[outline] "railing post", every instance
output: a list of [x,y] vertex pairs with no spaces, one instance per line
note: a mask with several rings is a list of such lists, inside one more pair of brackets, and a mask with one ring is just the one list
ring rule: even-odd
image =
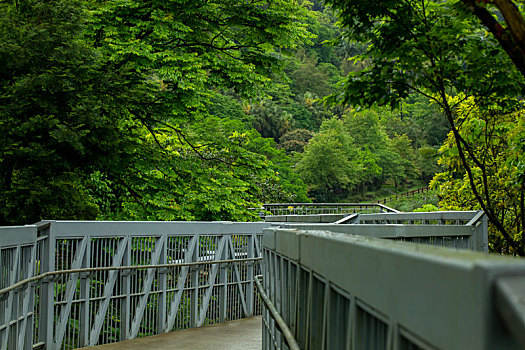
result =
[[[122,286],[122,290],[124,297],[121,306],[121,313],[120,336],[120,340],[124,340],[129,339],[130,332],[131,328],[131,285],[131,271],[122,271],[121,274]],[[123,266],[132,266],[132,238],[129,234],[122,239],[127,241],[122,263]]]
[[[232,269],[230,264],[220,264],[218,268],[219,270],[219,316],[219,322],[224,322],[226,319],[228,299],[228,275],[233,273],[233,269]],[[221,224],[220,230],[221,234],[220,238],[217,243],[215,255],[215,260],[220,260],[235,259],[234,252],[232,252],[231,258],[229,252],[227,243],[223,246],[225,247],[221,250],[220,248],[221,244],[219,243],[223,240],[226,242],[228,241],[226,236],[231,235],[232,233],[231,226],[227,225]],[[210,280],[210,284],[215,282]],[[212,272],[210,269],[210,275]],[[217,256],[218,252],[220,255]]]
[[[228,286],[227,281],[228,283],[228,270],[230,270],[226,264],[221,264],[219,268],[220,269],[219,278],[219,285],[220,283],[219,292],[219,322],[223,322],[226,320],[227,306]],[[223,258],[227,259],[227,251],[223,254]]]
[[[46,350],[55,350],[55,345],[53,333],[54,327],[54,281],[49,279],[43,281],[40,290],[39,302],[40,302],[39,321],[39,341],[45,343]],[[41,257],[41,273],[50,272],[55,271],[55,264],[56,242],[53,223],[49,223],[49,226],[43,230],[44,235],[48,236],[43,245],[43,253]]]
[[[253,316],[254,310],[254,281],[253,283],[254,277],[254,261],[248,261],[247,264],[247,277],[248,283],[246,291],[246,300],[247,312],[249,317]],[[255,243],[256,235],[257,234],[253,233],[247,236],[248,241],[247,244],[247,258],[255,258]]]
[[480,223],[476,229],[476,235],[477,239],[476,241],[477,247],[475,247],[475,250],[479,250],[484,252],[488,252],[488,226],[487,217],[488,216],[484,215],[480,218]]
[[482,219],[482,225],[480,225],[480,230],[482,230],[482,247],[483,251],[488,252],[488,219],[486,215],[484,215]]
[[[269,314],[269,310],[264,306],[262,311],[263,315],[263,322],[266,324],[263,327],[263,350],[272,349],[273,343],[271,339],[273,332],[271,325],[271,318]],[[263,265],[263,277],[264,275],[263,283],[264,283],[263,287],[265,291],[271,300],[270,292],[271,288],[270,288],[272,276],[270,269],[271,262],[272,256],[269,250],[264,249],[262,252],[264,259],[265,263]]]
[[[17,316],[17,304],[19,297],[15,291],[11,291],[8,295],[2,306],[1,310],[5,325],[0,330],[0,349],[6,349],[9,344],[10,333],[12,333],[11,326],[13,321],[16,322]],[[19,279],[21,268],[19,264],[21,263],[20,255],[21,249],[20,244],[14,248],[14,255],[4,270],[6,273],[4,280],[9,285],[16,283]],[[16,336],[12,344],[16,346]]]
[[[157,325],[157,333],[160,334],[162,333],[166,325],[167,317],[167,294],[166,290],[167,286],[167,272],[166,268],[158,270],[158,288],[160,291],[157,295],[157,318],[158,316]],[[163,244],[159,259],[158,264],[167,264],[167,247],[169,238],[166,234],[166,238],[163,240]]]
[[[199,268],[196,266],[192,266],[190,269],[191,286],[190,297],[190,323],[191,327],[197,327],[198,323],[198,314],[199,304],[198,300],[199,296]],[[196,239],[195,250],[193,254],[192,262],[198,262],[200,257],[200,238],[198,234],[196,234]]]
[[[84,301],[80,305],[79,333],[79,341],[81,346],[89,346],[90,316],[90,281],[89,274],[84,274],[84,277],[81,273],[80,278],[80,299]],[[83,259],[81,258],[83,261],[82,268],[91,268],[91,248],[92,242],[90,236],[86,237],[87,241]]]

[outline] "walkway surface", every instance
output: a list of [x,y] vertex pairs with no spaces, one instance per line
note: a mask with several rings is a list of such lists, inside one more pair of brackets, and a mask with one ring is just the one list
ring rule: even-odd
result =
[[116,343],[84,348],[86,350],[207,350],[211,349],[218,350],[258,350],[262,349],[262,320],[260,316],[251,318],[227,322],[200,328],[195,328],[153,336],[124,341]]

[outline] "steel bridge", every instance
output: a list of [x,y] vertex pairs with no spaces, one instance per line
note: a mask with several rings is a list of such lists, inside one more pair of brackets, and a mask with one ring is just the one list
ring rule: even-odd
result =
[[[243,344],[240,348],[285,349],[512,349],[525,347],[525,259],[486,254],[488,246],[486,216],[480,212],[399,213],[377,204],[309,205],[307,214],[298,210],[299,205],[281,204],[277,212],[264,208],[265,222],[157,222],[45,221],[32,225],[0,228],[0,349],[70,349],[101,345],[102,349],[138,347],[161,348],[162,338],[172,345],[193,343],[194,350],[206,333],[214,348],[233,349],[234,340],[253,339],[252,345]],[[225,338],[227,328],[237,327],[243,318],[252,322],[252,330]],[[221,347],[219,334],[230,346]],[[186,349],[182,345],[170,348]]]

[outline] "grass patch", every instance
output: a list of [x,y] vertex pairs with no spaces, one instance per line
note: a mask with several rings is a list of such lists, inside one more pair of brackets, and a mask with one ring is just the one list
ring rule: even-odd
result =
[[425,205],[431,204],[438,207],[439,199],[437,195],[438,194],[436,190],[431,190],[424,193],[419,194],[415,194],[407,197],[405,196],[400,197],[396,200],[387,201],[385,205],[392,208],[405,212],[411,212]]

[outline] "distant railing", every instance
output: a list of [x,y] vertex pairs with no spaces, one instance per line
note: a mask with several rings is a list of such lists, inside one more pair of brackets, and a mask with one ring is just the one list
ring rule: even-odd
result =
[[472,211],[450,212],[424,212],[402,213],[366,214],[351,214],[333,224],[297,223],[286,223],[281,227],[308,230],[321,230],[394,240],[411,242],[446,247],[488,252],[488,237],[487,218],[483,211]]
[[397,212],[398,211],[381,204],[373,203],[274,203],[272,204],[264,204],[262,210],[270,215],[299,215],[322,214],[329,214],[372,213]]
[[422,194],[429,191],[429,187],[422,187],[424,188],[420,188],[402,193],[393,195],[377,201],[377,203],[380,203],[385,204],[389,201],[396,200],[398,200],[398,198],[405,197],[413,196],[417,194]]
[[[286,342],[295,343],[285,340],[273,314],[278,313],[286,324],[300,349],[353,349],[357,350],[396,349],[449,349],[512,349],[525,348],[525,304],[523,300],[525,281],[525,260],[516,258],[391,241],[342,233],[271,228],[265,230],[263,240],[264,269],[263,274],[264,289],[275,309],[273,313],[263,310],[263,350],[286,348]],[[395,231],[397,226],[389,226],[390,230]]]
[[253,280],[255,275],[260,274],[260,241],[263,227],[269,227],[267,223],[191,222],[90,222],[50,221],[31,226],[0,228],[0,349],[69,349],[112,342],[257,315],[261,313],[261,306]]
[[436,211],[434,212],[400,212],[393,214],[374,214],[360,215],[356,223],[363,224],[398,224],[421,225],[470,225],[478,223],[485,217],[483,211]]

